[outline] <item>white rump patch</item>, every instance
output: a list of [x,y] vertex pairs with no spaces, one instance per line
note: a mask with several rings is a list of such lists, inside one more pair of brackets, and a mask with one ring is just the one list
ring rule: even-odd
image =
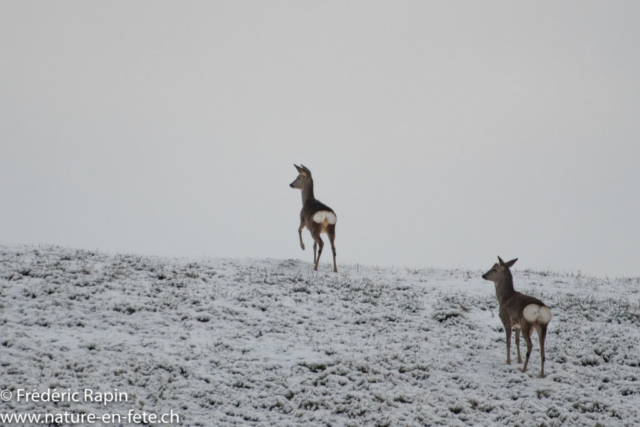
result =
[[552,315],[551,310],[547,307],[541,307],[540,309],[540,313],[539,320],[540,318],[540,323],[544,324],[548,324],[551,320],[552,319]]
[[545,325],[549,323],[552,317],[551,310],[547,307],[540,306],[536,304],[528,304],[523,311],[523,314],[526,320],[530,323],[539,323]]
[[313,221],[317,223],[324,223],[326,219],[329,225],[330,224],[334,224],[337,222],[337,218],[335,214],[333,212],[327,211],[319,211],[315,213],[313,217]]
[[536,304],[528,304],[523,311],[523,314],[525,318],[529,323],[533,323],[537,321],[540,313],[540,306]]

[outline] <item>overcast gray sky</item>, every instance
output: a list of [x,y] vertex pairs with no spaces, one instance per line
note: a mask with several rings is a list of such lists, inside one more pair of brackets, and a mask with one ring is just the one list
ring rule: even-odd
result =
[[616,276],[640,275],[639,210],[640,144],[640,1],[486,2],[368,1],[234,1],[38,2],[0,0],[0,244],[51,244],[105,251],[180,256],[312,258],[310,235],[305,230],[306,252],[299,249],[297,231],[302,197],[288,186],[297,175],[292,163],[303,163],[314,173],[316,197],[336,210],[338,262],[415,267],[490,268],[496,257],[521,258],[516,267]]

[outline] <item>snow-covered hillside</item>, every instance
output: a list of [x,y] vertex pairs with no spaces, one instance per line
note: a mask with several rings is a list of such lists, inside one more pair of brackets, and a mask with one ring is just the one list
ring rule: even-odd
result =
[[[632,426],[640,424],[640,278],[605,279],[522,270],[514,270],[515,288],[541,298],[554,312],[547,341],[546,379],[539,379],[540,361],[536,337],[529,371],[523,375],[518,364],[506,365],[505,336],[498,316],[493,284],[480,278],[481,272],[352,266],[342,265],[335,275],[325,263],[316,274],[309,263],[293,260],[170,259],[127,255],[112,255],[53,247],[0,248],[0,390],[9,390],[15,398],[0,404],[0,413],[127,413],[131,411],[162,414],[174,411],[184,426],[271,425],[275,426],[574,425]],[[127,392],[127,400],[105,404],[93,402],[17,402],[18,389],[42,392],[55,389],[63,391]],[[494,253],[487,255],[487,268],[495,261]]]

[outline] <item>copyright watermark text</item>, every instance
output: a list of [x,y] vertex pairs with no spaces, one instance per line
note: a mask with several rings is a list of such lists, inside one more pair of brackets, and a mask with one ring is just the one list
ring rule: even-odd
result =
[[47,389],[43,391],[22,389],[18,389],[13,392],[9,390],[0,390],[0,400],[7,402],[13,400],[16,402],[52,402],[56,403],[61,402],[92,402],[106,405],[112,402],[128,402],[128,394],[125,392],[121,392],[116,389],[112,391],[94,391],[90,389],[85,389],[81,392],[77,391],[52,389]]
[[172,410],[168,413],[159,415],[154,413],[142,412],[134,412],[134,410],[129,410],[126,414],[115,413],[109,413],[98,415],[91,413],[75,413],[67,412],[42,414],[40,413],[32,414],[20,413],[6,414],[0,413],[0,423],[14,424],[18,423],[22,424],[26,423],[33,424],[58,424],[62,425],[85,424],[94,424],[97,422],[104,424],[144,424],[146,425],[155,423],[166,424],[178,424],[180,421],[179,415]]
[[[77,412],[70,410],[48,413],[0,413],[0,425],[9,424],[53,424],[64,425],[101,423],[106,424],[176,424],[180,423],[180,417],[172,410],[168,413],[159,414],[131,409],[126,412],[117,412],[98,414],[83,411]],[[117,389],[106,391],[97,391],[90,389],[84,389],[80,391],[52,389],[48,388],[43,390],[18,388],[14,390],[0,390],[0,402],[51,402],[55,404],[63,402],[80,403],[96,403],[103,406],[117,402],[129,402],[128,394]]]

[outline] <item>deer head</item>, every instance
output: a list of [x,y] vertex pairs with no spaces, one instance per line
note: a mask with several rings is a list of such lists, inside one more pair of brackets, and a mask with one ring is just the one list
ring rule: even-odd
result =
[[299,166],[294,164],[299,173],[298,177],[290,185],[289,187],[302,190],[314,181],[312,181],[311,171],[303,165]]
[[505,273],[509,271],[510,267],[514,265],[518,259],[514,259],[506,263],[498,256],[499,263],[494,264],[492,268],[484,274],[482,276],[483,279],[495,282],[499,281],[507,274]]

